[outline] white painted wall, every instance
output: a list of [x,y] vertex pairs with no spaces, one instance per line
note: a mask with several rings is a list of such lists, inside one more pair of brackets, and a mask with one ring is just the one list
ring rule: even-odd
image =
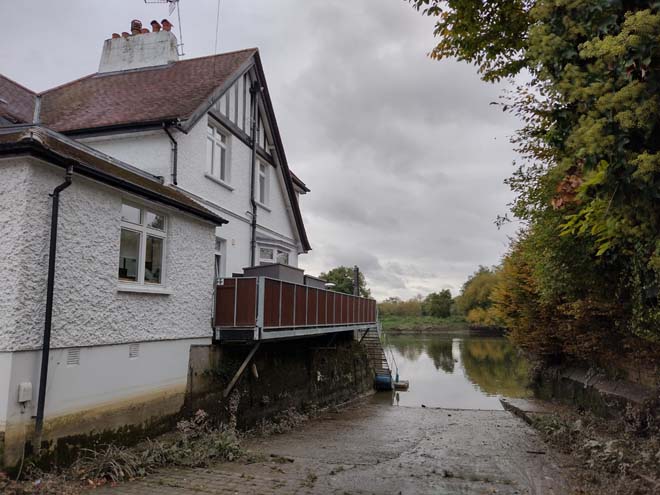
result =
[[153,175],[163,177],[166,183],[171,183],[172,161],[171,143],[164,130],[137,133],[121,134],[80,139],[79,141],[95,149],[126,163],[147,171]]
[[[143,397],[161,391],[174,390],[185,391],[190,345],[210,345],[211,338],[140,342],[138,358],[129,358],[129,344],[87,347],[80,348],[80,365],[67,365],[67,349],[53,349],[50,354],[45,411],[48,419],[78,413],[88,409],[106,406],[111,408],[119,402],[133,398]],[[1,378],[0,391],[7,391],[0,398],[0,418],[13,425],[32,421],[31,417],[36,413],[41,351],[23,351],[12,353],[0,353],[0,370],[4,371],[3,362],[14,363]],[[33,400],[24,408],[17,402],[18,385],[23,382],[31,382],[33,386]]]
[[[178,145],[178,187],[203,200],[205,206],[230,222],[218,229],[216,235],[227,242],[226,274],[239,273],[250,264],[250,196],[251,148],[233,135],[230,139],[230,178],[228,187],[209,177],[206,160],[206,147],[207,119],[201,119],[187,134],[172,130]],[[163,131],[114,135],[81,139],[85,144],[127,163],[164,178],[167,184],[171,182],[171,143]],[[270,238],[290,250],[289,263],[297,267],[299,246],[297,231],[288,204],[288,199],[280,170],[270,166],[269,197],[268,208],[258,208],[258,237]],[[212,261],[207,269],[213,274],[214,266]]]
[[[160,208],[169,218],[166,261],[167,280],[165,285],[172,290],[171,295],[118,292],[117,268],[119,258],[121,200],[130,198],[120,191],[75,175],[73,185],[62,193],[61,199],[52,337],[52,348],[189,338],[208,338],[211,333],[213,271],[214,230],[212,225],[172,209]],[[0,351],[36,350],[41,344],[44,321],[48,246],[51,201],[48,194],[63,180],[63,170],[29,157],[0,160],[0,184],[6,194],[0,194],[0,212],[7,221],[0,222],[0,253],[9,255],[0,263],[3,279],[0,291]],[[29,210],[24,209],[24,201],[29,205]]]
[[[206,201],[205,205],[230,222],[218,229],[217,236],[227,241],[227,273],[240,273],[244,267],[249,266],[250,256],[250,196],[251,148],[233,135],[230,139],[230,178],[228,187],[209,177],[207,173],[206,152],[206,135],[207,119],[202,119],[186,135],[177,131],[176,138],[179,144],[178,187]],[[284,194],[282,180],[278,178],[279,170],[271,166],[270,195],[269,209],[259,208],[258,215],[258,233],[260,237],[268,237],[285,244],[291,250],[290,263],[297,267],[298,246],[297,231],[291,219]]]

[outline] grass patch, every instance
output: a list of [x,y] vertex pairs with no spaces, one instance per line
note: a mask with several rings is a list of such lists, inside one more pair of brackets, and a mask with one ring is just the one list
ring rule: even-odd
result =
[[467,323],[462,316],[451,316],[446,318],[442,318],[430,316],[405,316],[381,315],[380,320],[385,331],[392,330],[421,331],[419,332],[444,329],[458,329],[467,327]]

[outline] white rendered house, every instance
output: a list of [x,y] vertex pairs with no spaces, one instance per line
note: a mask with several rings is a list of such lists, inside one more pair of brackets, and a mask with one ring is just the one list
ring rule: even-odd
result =
[[[190,346],[212,342],[213,287],[217,280],[261,263],[281,263],[297,267],[298,256],[310,249],[297,201],[309,189],[289,171],[257,49],[178,61],[175,37],[169,30],[106,40],[98,72],[38,95],[0,75],[0,376],[0,446],[4,437],[4,461],[8,466],[18,462],[25,440],[32,438],[36,416],[42,415],[44,440],[107,430],[127,425],[145,424],[178,411],[184,399]],[[41,390],[44,329],[51,326],[46,387]],[[53,224],[53,192],[58,189],[59,220]],[[57,233],[55,258],[49,257],[54,225]],[[52,300],[48,301],[48,275],[53,275]],[[49,260],[56,260],[54,270],[49,270]]]

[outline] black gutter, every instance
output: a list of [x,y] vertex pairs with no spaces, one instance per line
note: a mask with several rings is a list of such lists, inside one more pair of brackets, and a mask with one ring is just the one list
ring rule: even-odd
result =
[[81,138],[110,135],[115,134],[124,134],[157,130],[162,128],[163,123],[168,123],[173,122],[177,119],[161,119],[154,121],[149,121],[141,123],[119,124],[80,129],[76,129],[64,131],[55,131],[72,138]]
[[43,338],[39,387],[35,427],[35,447],[38,451],[40,448],[43,429],[44,415],[50,346],[55,275],[55,267],[57,247],[57,241],[59,210],[59,201],[60,193],[72,184],[73,165],[68,165],[66,170],[65,181],[56,187],[51,194],[52,200],[51,225],[47,284],[46,305],[45,322]]
[[171,133],[167,125],[169,124],[163,123],[163,128],[165,132],[169,138],[172,144],[172,151],[173,157],[171,178],[174,185],[178,185],[178,143]]
[[252,207],[251,230],[251,238],[250,267],[256,266],[256,239],[257,217],[257,204],[255,198],[255,187],[256,169],[258,138],[258,104],[259,100],[258,96],[261,90],[259,82],[255,81],[251,86],[250,91],[252,100],[251,131],[252,141],[251,168],[250,198]]

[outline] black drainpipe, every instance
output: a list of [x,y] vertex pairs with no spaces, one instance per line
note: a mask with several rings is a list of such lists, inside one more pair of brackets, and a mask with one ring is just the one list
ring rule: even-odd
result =
[[50,195],[52,199],[50,242],[48,267],[45,324],[43,338],[40,376],[35,428],[35,449],[40,450],[41,439],[43,428],[44,414],[48,369],[52,322],[52,316],[55,274],[55,267],[57,247],[58,220],[59,214],[59,199],[60,193],[71,185],[72,181],[73,165],[67,166],[67,168],[64,182],[56,187]]
[[174,185],[178,185],[178,143],[173,136],[170,131],[167,124],[163,122],[163,128],[170,140],[172,144],[173,161],[171,178]]
[[256,238],[257,216],[257,204],[255,198],[256,156],[257,158],[258,132],[258,96],[261,88],[256,80],[250,88],[252,103],[252,114],[251,137],[252,141],[251,170],[251,177],[250,194],[252,211],[251,226],[251,243],[250,266],[254,267],[256,264]]

